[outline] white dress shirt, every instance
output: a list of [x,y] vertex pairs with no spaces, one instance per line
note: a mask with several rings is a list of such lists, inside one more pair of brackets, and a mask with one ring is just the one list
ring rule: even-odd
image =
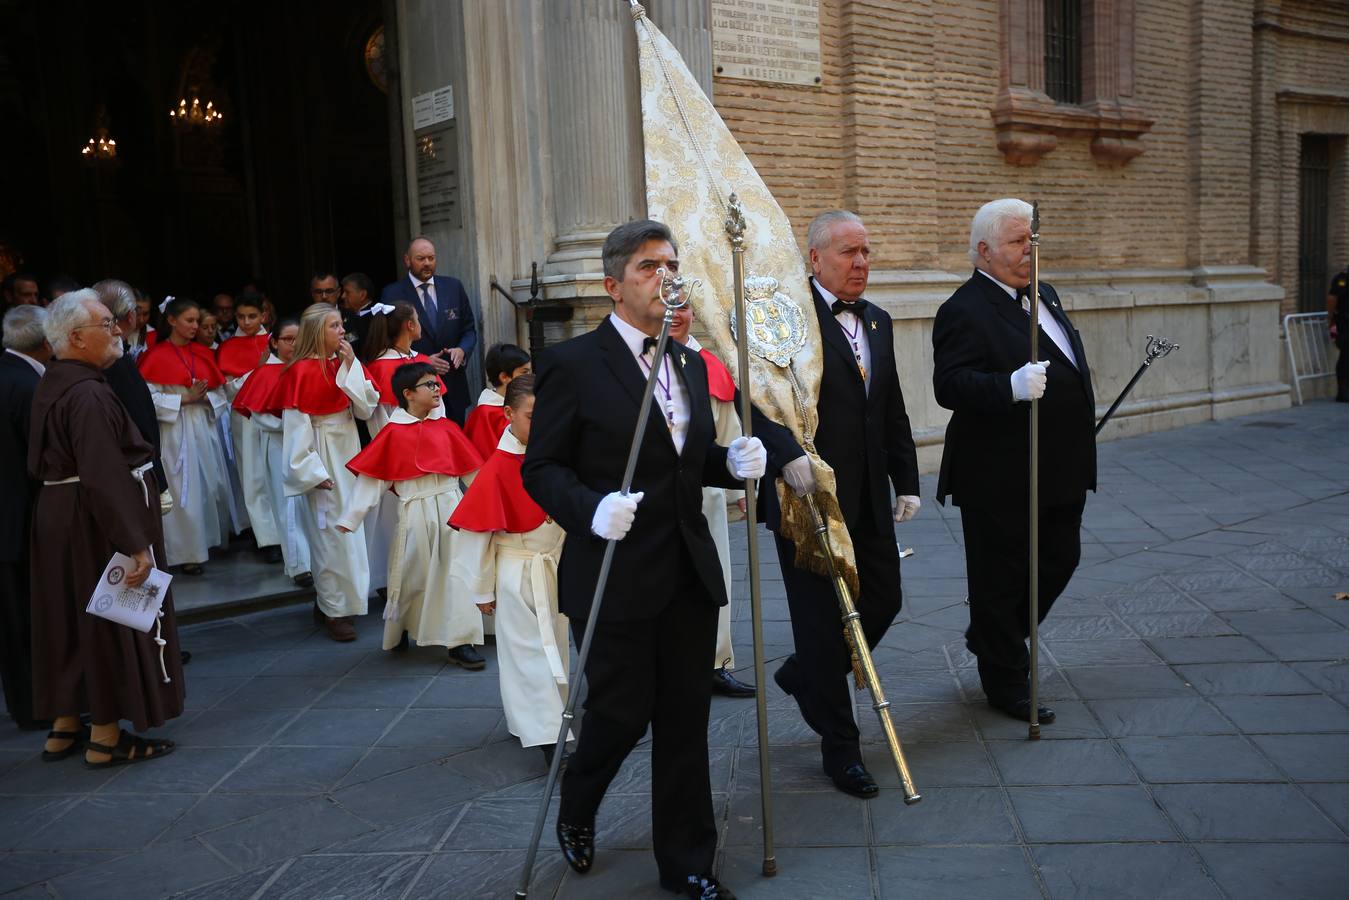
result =
[[[672,339],[654,388],[652,414],[662,417],[666,422],[677,452],[682,453],[687,433],[690,414],[688,393],[677,370],[680,365],[678,355],[669,351],[679,349]],[[655,350],[654,346],[643,357],[643,343],[648,336],[612,312],[609,318],[619,335],[632,353],[643,378],[647,378]]]
[[[1072,345],[1062,326],[1053,314],[1049,312],[1039,316],[1039,324],[1042,331],[1048,336],[1074,367],[1078,369],[1078,363],[1072,349]],[[1017,290],[1000,281],[981,269],[976,270],[1006,292],[1015,300],[1017,299]],[[1023,309],[1029,312],[1029,299],[1025,298],[1021,301]]]
[[[414,288],[414,293],[418,299],[418,305],[426,310],[426,296],[429,296],[436,304],[438,309],[438,299],[436,289],[434,283],[434,276],[425,282],[419,281],[416,276],[409,272],[408,276]],[[424,294],[422,290],[423,284],[427,285],[428,289]]]
[[34,370],[40,377],[45,373],[45,366],[41,363],[29,356],[18,351],[6,348],[5,352],[13,355],[21,359],[34,369]]
[[[869,392],[872,376],[871,358],[869,340],[865,333],[866,323],[863,317],[852,311],[842,311],[834,316],[851,348],[857,364],[864,375],[865,388]],[[812,281],[827,306],[831,307],[838,298],[812,277]]]

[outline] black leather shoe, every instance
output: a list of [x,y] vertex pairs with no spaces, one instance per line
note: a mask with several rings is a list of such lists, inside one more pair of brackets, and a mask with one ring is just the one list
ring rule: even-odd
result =
[[486,661],[476,650],[472,645],[463,645],[448,649],[448,658],[451,663],[470,671],[476,671],[484,669],[486,665]]
[[680,893],[695,900],[736,900],[735,894],[710,875],[689,875],[684,881],[669,881],[662,879],[661,884],[663,888],[676,893]]
[[[1014,700],[1002,702],[988,701],[991,707],[1000,711],[1012,718],[1027,722],[1030,722],[1030,702],[1028,697]],[[1050,724],[1055,721],[1056,715],[1053,709],[1045,706],[1038,706],[1038,724]]]
[[787,683],[787,679],[784,673],[786,667],[785,664],[777,669],[773,674],[774,682],[789,696],[794,696],[793,688]]
[[594,826],[566,824],[559,819],[555,828],[560,847],[567,862],[572,869],[579,874],[586,874],[592,866],[594,857]]
[[755,696],[756,688],[739,680],[724,666],[714,670],[712,678],[713,691],[722,695],[735,698],[746,698]]
[[841,790],[851,795],[864,799],[872,799],[880,792],[876,782],[862,763],[856,763],[845,768],[842,772],[831,775],[834,784]]
[[302,572],[292,579],[295,585],[302,588],[311,588],[315,583],[311,572]]

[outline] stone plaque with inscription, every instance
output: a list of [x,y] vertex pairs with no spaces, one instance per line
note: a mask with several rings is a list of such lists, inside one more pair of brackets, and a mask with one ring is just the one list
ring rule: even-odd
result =
[[770,82],[807,85],[819,84],[822,76],[820,47],[819,0],[712,0],[713,48],[714,72],[720,76]]
[[462,227],[458,167],[458,154],[456,122],[452,119],[440,124],[415,131],[416,151],[416,179],[421,231],[427,231],[433,226]]

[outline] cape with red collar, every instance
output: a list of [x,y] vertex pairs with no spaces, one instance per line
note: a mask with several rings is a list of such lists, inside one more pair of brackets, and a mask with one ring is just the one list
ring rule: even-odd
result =
[[234,336],[223,342],[217,350],[217,362],[220,369],[227,377],[234,378],[250,372],[259,367],[259,360],[264,359],[268,346],[269,336],[265,332],[250,336]]
[[547,519],[546,513],[529,495],[524,488],[521,472],[524,456],[498,447],[485,463],[466,492],[449,520],[450,525],[459,529],[477,532],[503,531],[513,533],[525,533],[540,527]]
[[[327,360],[309,358],[295,361],[284,370],[261,411],[275,413],[284,409],[296,409],[308,415],[328,415],[341,412],[349,407],[351,401],[336,383],[336,377],[341,365],[340,359],[335,357]],[[351,364],[359,366],[358,361]]]
[[494,406],[479,403],[469,414],[463,431],[485,459],[489,459],[495,452],[498,444],[509,423],[504,406]]
[[250,418],[252,413],[275,413],[274,409],[269,407],[269,400],[285,368],[284,364],[277,363],[264,364],[254,370],[237,394],[232,403],[233,411]]
[[483,464],[481,456],[452,419],[443,418],[407,421],[408,416],[395,413],[370,444],[347,463],[347,467],[352,473],[391,482],[407,481],[431,474],[462,476],[479,469]]
[[138,360],[138,369],[146,382],[155,384],[191,387],[194,380],[206,381],[208,389],[219,388],[224,382],[224,377],[217,365],[210,349],[196,342],[180,347],[169,340],[164,340],[142,353]]
[[727,367],[710,351],[704,348],[698,351],[706,364],[710,396],[714,398],[726,402],[731,402],[735,396],[735,384]]
[[[421,353],[416,353],[410,358],[399,357],[378,359],[365,364],[369,380],[376,386],[382,404],[396,407],[400,405],[392,387],[392,378],[394,373],[400,366],[416,362],[430,363],[429,358]],[[445,396],[447,390],[442,378],[436,376],[441,385],[441,396]]]

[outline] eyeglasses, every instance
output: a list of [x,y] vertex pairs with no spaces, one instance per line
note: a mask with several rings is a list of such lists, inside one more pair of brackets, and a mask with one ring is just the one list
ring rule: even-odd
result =
[[277,337],[276,340],[280,343],[293,343],[297,340],[295,336],[290,336],[288,337]]
[[441,389],[441,383],[437,380],[431,380],[419,383],[414,386],[414,389],[428,389],[438,391]]
[[112,334],[116,324],[114,319],[109,318],[97,323],[91,323],[70,329],[72,332],[87,328],[100,328],[106,331],[107,333]]
[[311,288],[311,294],[323,296],[331,296],[336,295],[340,292],[338,288]]

